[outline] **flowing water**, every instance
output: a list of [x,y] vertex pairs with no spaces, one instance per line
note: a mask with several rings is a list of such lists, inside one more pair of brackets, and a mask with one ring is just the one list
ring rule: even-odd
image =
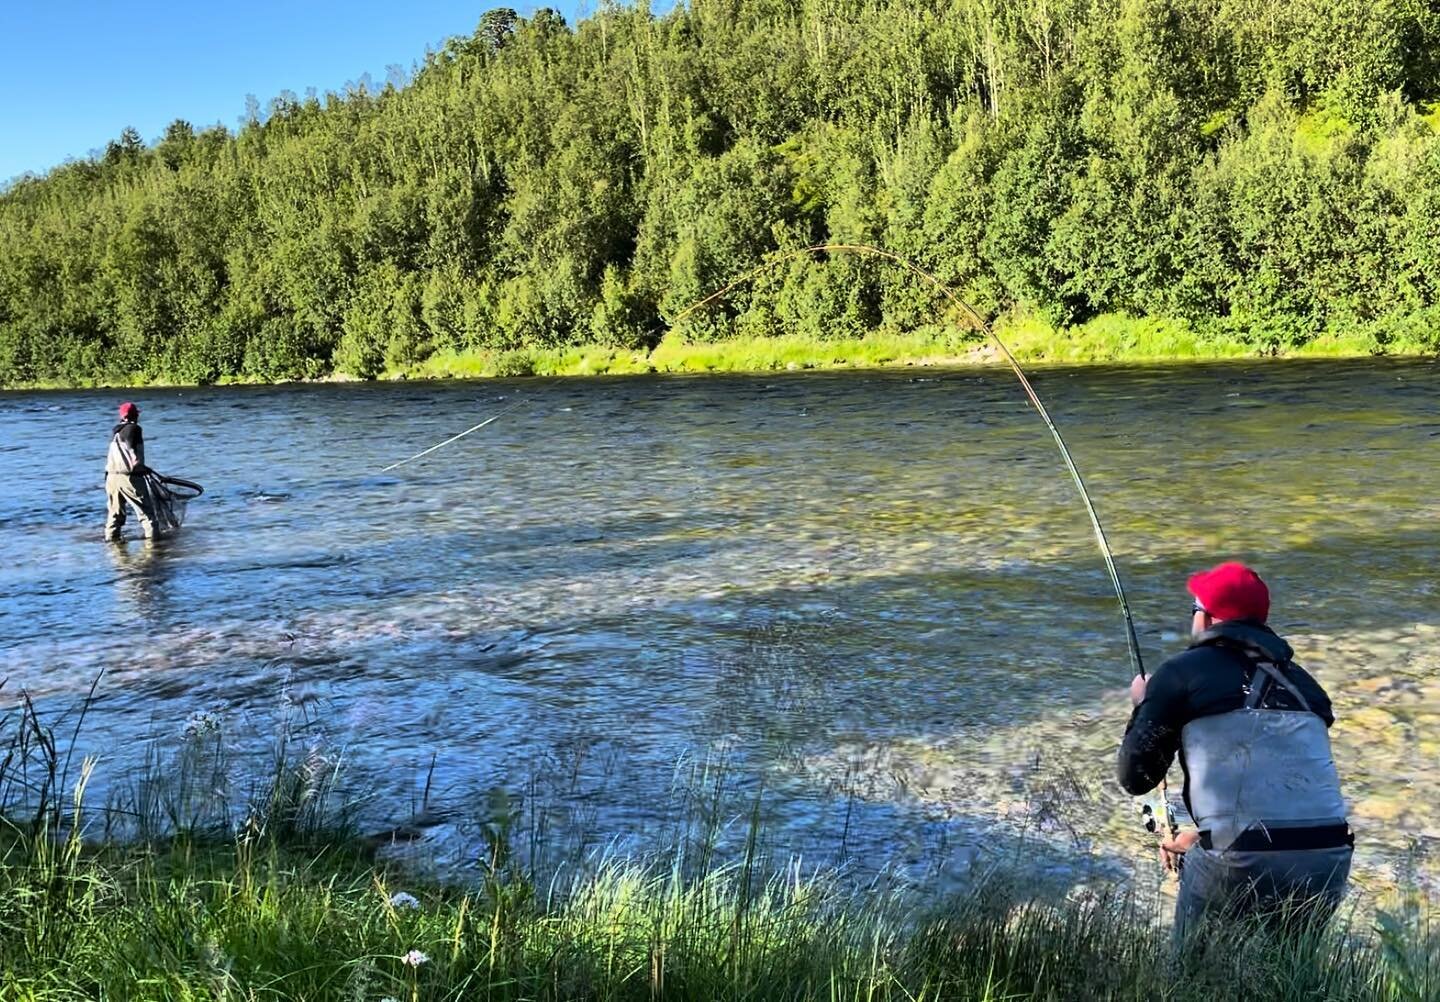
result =
[[[1038,869],[1132,868],[1149,844],[1113,780],[1114,751],[1128,715],[1125,634],[1086,518],[1049,438],[1007,371],[914,370],[773,376],[137,390],[151,465],[208,485],[178,537],[154,543],[103,544],[102,461],[118,392],[0,394],[0,516],[9,555],[0,570],[0,697],[11,706],[24,688],[47,713],[76,703],[105,669],[78,743],[101,758],[96,777],[123,776],[153,740],[174,743],[201,712],[241,757],[279,716],[301,714],[328,755],[343,753],[342,784],[370,826],[396,824],[426,800],[434,845],[466,847],[502,792],[543,814],[549,838],[639,846],[676,823],[678,802],[760,813],[771,849],[925,875],[1007,858]],[[1226,557],[1251,560],[1272,583],[1275,625],[1334,696],[1337,755],[1358,830],[1362,884],[1434,878],[1429,851],[1440,845],[1440,592],[1440,367],[1429,360],[1040,370],[1033,380],[1068,439],[1106,520],[1151,667],[1184,645],[1187,573]],[[518,402],[488,428],[387,475],[385,467]]]

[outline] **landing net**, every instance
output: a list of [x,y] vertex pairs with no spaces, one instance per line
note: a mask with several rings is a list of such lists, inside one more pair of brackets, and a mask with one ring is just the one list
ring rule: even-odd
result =
[[163,533],[178,529],[183,523],[188,502],[203,494],[203,486],[183,478],[166,476],[150,470],[143,478],[145,488],[150,498],[154,522],[157,530]]

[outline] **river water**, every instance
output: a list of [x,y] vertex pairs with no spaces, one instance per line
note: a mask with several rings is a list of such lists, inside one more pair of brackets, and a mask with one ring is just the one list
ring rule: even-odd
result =
[[[1141,869],[1148,842],[1113,780],[1114,751],[1128,715],[1125,634],[1087,520],[1046,432],[1006,371],[898,370],[817,374],[137,390],[151,466],[208,485],[177,538],[104,545],[102,464],[118,392],[0,394],[0,516],[9,555],[0,570],[0,698],[11,707],[24,689],[47,715],[75,705],[104,670],[77,745],[99,757],[96,783],[115,785],[158,747],[183,746],[201,718],[239,760],[261,753],[278,722],[301,720],[306,753],[341,760],[340,790],[377,829],[406,820],[425,801],[428,843],[465,858],[498,799],[529,812],[529,831],[566,844],[644,846],[701,809],[734,819],[721,841],[758,810],[769,848],[823,863],[862,861],[927,880],[997,860],[1056,872]],[[1109,529],[1150,665],[1183,647],[1187,573],[1227,557],[1252,561],[1273,586],[1274,624],[1335,698],[1337,758],[1355,814],[1362,886],[1433,879],[1440,836],[1440,592],[1440,366],[1428,360],[1039,370],[1033,380],[1066,434]],[[383,468],[513,405],[486,429],[387,475]]]

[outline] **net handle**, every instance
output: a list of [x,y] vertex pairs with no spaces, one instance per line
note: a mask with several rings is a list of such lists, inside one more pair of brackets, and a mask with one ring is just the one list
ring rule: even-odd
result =
[[198,497],[204,493],[204,487],[197,483],[183,478],[163,475],[159,475],[160,481],[168,487],[178,487],[189,491],[193,491],[193,496]]

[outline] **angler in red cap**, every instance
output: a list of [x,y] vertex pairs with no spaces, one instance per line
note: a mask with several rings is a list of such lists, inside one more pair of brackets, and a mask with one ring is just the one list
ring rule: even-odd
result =
[[114,427],[107,454],[106,467],[107,517],[106,534],[107,540],[119,540],[125,523],[127,506],[135,511],[145,538],[153,538],[156,533],[155,511],[151,495],[144,478],[149,471],[146,465],[143,437],[139,421],[139,409],[134,403],[126,402],[119,406],[120,423]]
[[1177,754],[1185,777],[1184,800],[1197,827],[1162,844],[1161,856],[1167,868],[1181,871],[1176,930],[1182,937],[1204,914],[1256,913],[1289,923],[1298,918],[1323,922],[1334,912],[1348,881],[1353,843],[1327,732],[1334,719],[1329,697],[1313,677],[1293,661],[1293,648],[1267,626],[1270,592],[1260,576],[1242,563],[1228,562],[1190,577],[1193,642],[1187,650],[1165,661],[1148,679],[1138,675],[1130,687],[1134,710],[1119,753],[1118,772],[1122,787],[1138,796],[1158,786]]

